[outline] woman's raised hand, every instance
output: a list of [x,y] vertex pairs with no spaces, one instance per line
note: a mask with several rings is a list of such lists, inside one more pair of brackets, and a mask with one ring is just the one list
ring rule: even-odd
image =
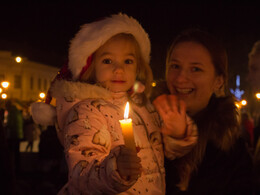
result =
[[164,94],[156,98],[153,102],[153,104],[163,120],[162,133],[173,137],[176,138],[183,138],[185,137],[187,132],[186,131],[187,124],[186,123],[186,106],[184,102],[185,101],[180,100],[174,95],[168,95]]

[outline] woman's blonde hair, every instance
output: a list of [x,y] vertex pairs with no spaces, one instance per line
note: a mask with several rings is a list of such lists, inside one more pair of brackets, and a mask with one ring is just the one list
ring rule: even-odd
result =
[[[113,38],[118,37],[131,41],[135,46],[136,55],[137,61],[137,75],[136,80],[141,82],[145,87],[145,91],[144,91],[147,96],[149,96],[151,91],[151,83],[153,79],[152,71],[149,64],[145,62],[145,61],[142,55],[141,54],[140,47],[134,36],[131,34],[124,33],[120,33],[116,35],[115,35],[109,39],[109,40]],[[81,80],[86,82],[89,83],[94,84],[96,83],[95,72],[95,66],[93,65],[95,60],[95,51],[93,54],[93,59],[90,66],[87,71],[83,74]]]

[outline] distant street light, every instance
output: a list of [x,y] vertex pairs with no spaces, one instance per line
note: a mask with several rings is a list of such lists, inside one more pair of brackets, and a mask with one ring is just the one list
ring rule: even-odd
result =
[[157,84],[154,80],[152,83],[152,87],[156,87]]
[[15,60],[17,63],[21,63],[22,59],[22,58],[18,56],[18,57],[15,58]]
[[239,103],[235,103],[236,106],[239,110],[240,108],[241,107]]
[[242,107],[243,106],[247,105],[247,101],[246,100],[242,100],[241,103]]
[[42,101],[45,97],[46,96],[45,93],[41,92],[39,95],[40,99],[42,99]]
[[1,87],[0,89],[0,93],[2,93],[3,89]]
[[2,93],[1,96],[2,99],[6,99],[7,98],[7,94],[6,93]]
[[258,100],[260,100],[260,93],[256,93],[255,95]]
[[7,89],[8,88],[10,83],[7,81],[3,81],[2,83],[1,81],[1,86],[5,89]]

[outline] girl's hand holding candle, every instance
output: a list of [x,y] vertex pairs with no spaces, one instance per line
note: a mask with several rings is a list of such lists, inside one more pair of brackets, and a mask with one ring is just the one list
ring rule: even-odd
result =
[[118,146],[120,147],[120,151],[117,157],[117,169],[120,176],[122,178],[125,180],[130,181],[130,182],[135,180],[136,181],[140,176],[142,172],[142,169],[141,160],[137,155],[136,151],[135,151],[124,146]]
[[128,118],[129,112],[129,103],[127,102],[125,109],[124,115],[124,119],[123,120],[119,120],[122,130],[123,136],[125,141],[125,145],[126,147],[135,151],[136,151],[136,146],[135,144],[133,131],[132,124],[132,119],[130,118]]

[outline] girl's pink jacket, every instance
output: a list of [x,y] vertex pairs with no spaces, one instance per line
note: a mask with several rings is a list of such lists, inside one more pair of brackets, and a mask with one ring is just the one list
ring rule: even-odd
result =
[[[140,107],[129,99],[126,93],[114,94],[100,87],[84,83],[63,81],[56,81],[51,90],[53,95],[56,99],[56,105],[58,121],[59,136],[64,146],[65,154],[69,172],[68,182],[61,190],[58,194],[164,194],[165,188],[165,180],[164,159],[162,141],[161,135],[159,130],[160,126],[160,121],[157,113],[149,102]],[[140,157],[143,170],[141,175],[137,181],[130,183],[122,179],[117,172],[116,157],[119,151],[119,146],[124,145],[124,141],[119,121],[124,118],[124,109],[127,101],[130,101],[130,113],[129,117],[132,118],[134,136],[136,145],[140,150],[137,155]]]
[[[165,183],[164,152],[169,158],[174,159],[174,147],[178,147],[172,138],[164,139],[165,151],[163,149],[162,138],[160,132],[160,128],[161,122],[159,116],[150,102],[139,104],[141,99],[136,96],[132,99],[125,93],[112,93],[101,87],[79,82],[63,81],[55,81],[51,89],[52,96],[56,98],[57,126],[58,137],[63,145],[69,172],[68,181],[66,185],[60,190],[59,194],[153,194],[157,195],[161,194],[165,194]],[[133,129],[136,146],[141,150],[136,154],[140,157],[142,166],[142,173],[138,180],[131,183],[121,178],[117,171],[116,157],[118,154],[121,145],[125,145],[119,121],[124,118],[124,109],[127,101],[130,101],[130,113],[129,117],[132,118]]]

